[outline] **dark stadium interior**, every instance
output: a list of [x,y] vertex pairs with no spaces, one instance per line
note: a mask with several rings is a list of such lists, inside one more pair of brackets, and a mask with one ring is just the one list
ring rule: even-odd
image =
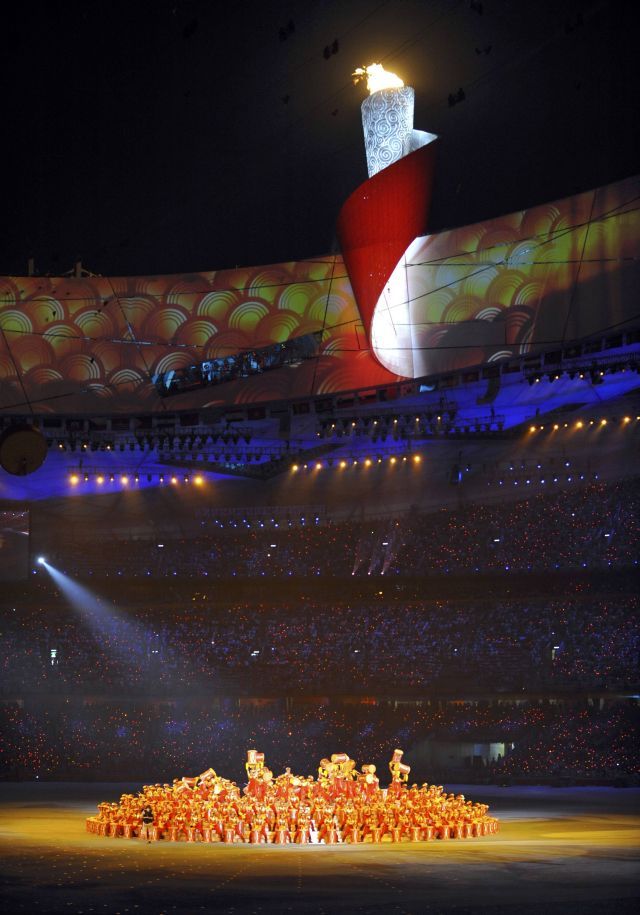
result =
[[[286,913],[588,915],[637,911],[640,825],[640,266],[636,123],[638,58],[630,4],[562,0],[527,6],[500,0],[335,0],[228,6],[187,0],[147,4],[27,2],[8,16],[8,63],[18,77],[10,94],[13,166],[4,173],[8,237],[0,258],[0,479],[0,879],[6,912],[178,915],[208,910],[235,915]],[[398,72],[415,91],[416,127],[439,132],[435,185],[422,140],[365,180],[359,107],[365,92],[349,75],[371,58]],[[378,242],[394,219],[415,226],[419,232]]]
[[[52,452],[43,470],[56,482],[52,497],[5,503],[5,541],[12,551],[2,592],[2,793],[5,897],[14,911],[190,912],[213,905],[223,912],[379,912],[466,911],[631,912],[637,902],[638,772],[638,549],[637,404],[633,391],[593,409],[556,412],[563,424],[532,433],[527,421],[503,437],[491,433],[423,444],[424,461],[365,466],[372,438],[349,434],[331,466],[288,466],[268,479],[209,478],[201,486],[180,482],[98,494],[96,480],[78,481],[88,491],[70,496],[61,457]],[[490,805],[501,832],[465,843],[264,848],[178,843],[143,845],[85,834],[84,822],[100,802],[212,766],[242,786],[243,762],[249,746],[261,748],[274,771],[312,772],[326,751],[341,750],[384,771],[394,746],[402,746],[416,782],[440,783]],[[115,450],[114,473],[130,473],[129,447]]]

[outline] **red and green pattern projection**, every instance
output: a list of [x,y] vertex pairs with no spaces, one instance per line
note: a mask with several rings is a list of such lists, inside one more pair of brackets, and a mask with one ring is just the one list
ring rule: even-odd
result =
[[171,402],[171,410],[251,403],[344,391],[477,364],[628,325],[637,313],[640,178],[633,178],[594,191],[455,230],[417,238],[410,246],[405,265],[411,284],[405,304],[407,321],[399,339],[402,358],[381,347],[375,352],[376,303],[356,301],[343,258],[333,256],[285,264],[181,275],[106,278],[0,277],[0,411],[22,413],[28,400],[37,413],[116,413],[167,409],[150,379],[156,374],[316,331],[323,331],[319,357],[291,368],[177,395]]
[[395,378],[372,358],[341,258],[328,258],[301,262],[185,275],[121,278],[5,278],[0,281],[0,317],[3,333],[0,343],[1,408],[8,411],[26,400],[21,385],[39,412],[102,412],[165,409],[151,380],[152,375],[324,329],[320,358],[295,369],[275,372],[172,398],[172,410],[194,405],[258,402],[384,383]]

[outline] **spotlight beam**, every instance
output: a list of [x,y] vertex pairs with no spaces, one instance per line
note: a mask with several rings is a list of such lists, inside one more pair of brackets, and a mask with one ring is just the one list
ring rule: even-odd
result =
[[101,641],[108,640],[123,661],[134,663],[136,659],[136,652],[147,643],[147,635],[144,629],[130,620],[106,599],[99,596],[50,564],[43,556],[36,561],[45,568],[69,604],[90,629],[95,637]]

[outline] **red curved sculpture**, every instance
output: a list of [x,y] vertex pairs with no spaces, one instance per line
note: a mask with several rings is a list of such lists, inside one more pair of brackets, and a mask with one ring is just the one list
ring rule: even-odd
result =
[[407,248],[415,238],[426,233],[427,223],[431,200],[435,167],[437,141],[424,146],[382,170],[359,186],[350,196],[341,208],[337,225],[338,236],[356,300],[368,337],[374,309],[388,279]]

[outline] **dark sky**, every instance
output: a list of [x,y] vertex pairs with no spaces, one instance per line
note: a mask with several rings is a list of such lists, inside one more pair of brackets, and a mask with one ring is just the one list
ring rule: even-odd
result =
[[[220,3],[202,0],[22,2],[3,17],[5,164],[2,175],[4,237],[0,246],[0,273],[23,273],[32,254],[41,273],[65,272],[79,256],[90,270],[105,274],[163,273],[269,263],[327,253],[335,247],[334,225],[342,201],[366,176],[359,109],[365,90],[350,83],[353,68],[378,59],[416,89],[416,127],[441,135],[431,229],[462,224],[606,183],[638,172],[637,120],[639,83],[635,2],[556,0],[310,0],[306,2]],[[466,98],[451,108],[447,97],[461,87]]]

